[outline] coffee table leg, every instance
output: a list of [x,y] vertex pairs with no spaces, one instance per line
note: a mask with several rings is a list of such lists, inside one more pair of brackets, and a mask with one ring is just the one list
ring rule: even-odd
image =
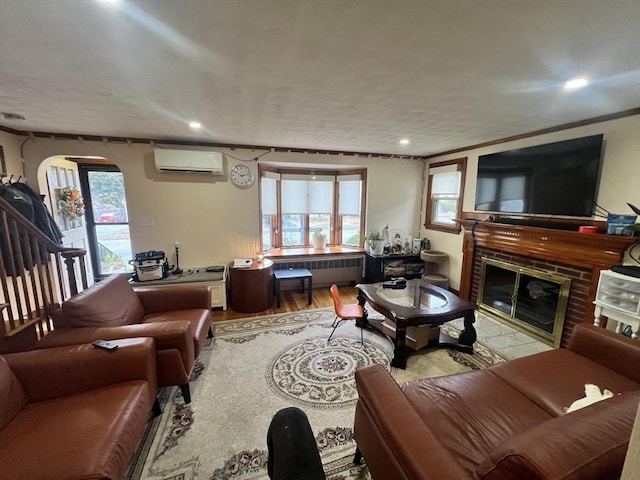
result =
[[394,356],[391,362],[391,366],[402,369],[406,369],[407,360],[408,354],[407,356],[405,341],[406,343],[406,327],[400,327],[396,326],[394,345]]
[[364,306],[366,302],[366,298],[363,293],[359,290],[358,291],[358,296],[357,294],[358,303],[362,308],[363,306],[363,317],[358,319],[356,319],[356,326],[360,328],[365,328],[369,325],[367,320],[368,314],[366,309]]
[[460,346],[469,347],[473,352],[473,345],[477,338],[477,334],[473,324],[475,321],[475,317],[474,312],[470,312],[464,316],[464,330],[460,334],[458,339]]

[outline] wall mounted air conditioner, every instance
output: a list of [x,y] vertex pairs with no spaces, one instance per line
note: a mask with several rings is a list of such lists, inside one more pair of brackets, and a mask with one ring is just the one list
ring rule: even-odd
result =
[[217,175],[224,175],[223,160],[222,153],[213,151],[181,150],[167,149],[159,149],[154,149],[154,158],[156,170],[165,173],[173,172],[186,173],[203,173]]

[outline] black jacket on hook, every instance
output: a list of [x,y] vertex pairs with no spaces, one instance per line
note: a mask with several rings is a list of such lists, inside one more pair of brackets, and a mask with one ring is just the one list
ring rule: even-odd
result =
[[30,221],[38,228],[49,238],[56,244],[62,245],[63,234],[56,223],[53,217],[46,207],[41,196],[35,192],[25,183],[17,182],[4,186],[12,187],[24,194],[31,200],[33,213]]
[[[22,183],[0,184],[0,196],[55,243],[61,246],[63,235],[39,195],[34,192],[28,185]],[[18,259],[14,257],[15,265],[11,265],[8,248],[9,243],[0,223],[0,248],[4,265],[8,275],[13,276],[15,271],[21,276]],[[23,247],[23,262],[25,267],[30,267],[24,246],[26,241],[21,234],[20,243]],[[46,262],[47,252],[42,252],[42,261]]]

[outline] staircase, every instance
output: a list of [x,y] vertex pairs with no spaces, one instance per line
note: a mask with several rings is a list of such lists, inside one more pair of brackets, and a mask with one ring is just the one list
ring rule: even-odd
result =
[[53,328],[50,312],[58,307],[62,301],[88,287],[87,274],[85,259],[86,253],[84,249],[62,247],[51,240],[26,218],[2,198],[0,198],[0,317],[0,354],[33,349],[37,340]]

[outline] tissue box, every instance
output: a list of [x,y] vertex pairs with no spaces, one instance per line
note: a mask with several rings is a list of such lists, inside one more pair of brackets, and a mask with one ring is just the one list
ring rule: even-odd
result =
[[632,236],[634,232],[630,229],[625,228],[636,223],[637,215],[629,215],[611,214],[611,213],[607,215],[607,234],[630,236]]

